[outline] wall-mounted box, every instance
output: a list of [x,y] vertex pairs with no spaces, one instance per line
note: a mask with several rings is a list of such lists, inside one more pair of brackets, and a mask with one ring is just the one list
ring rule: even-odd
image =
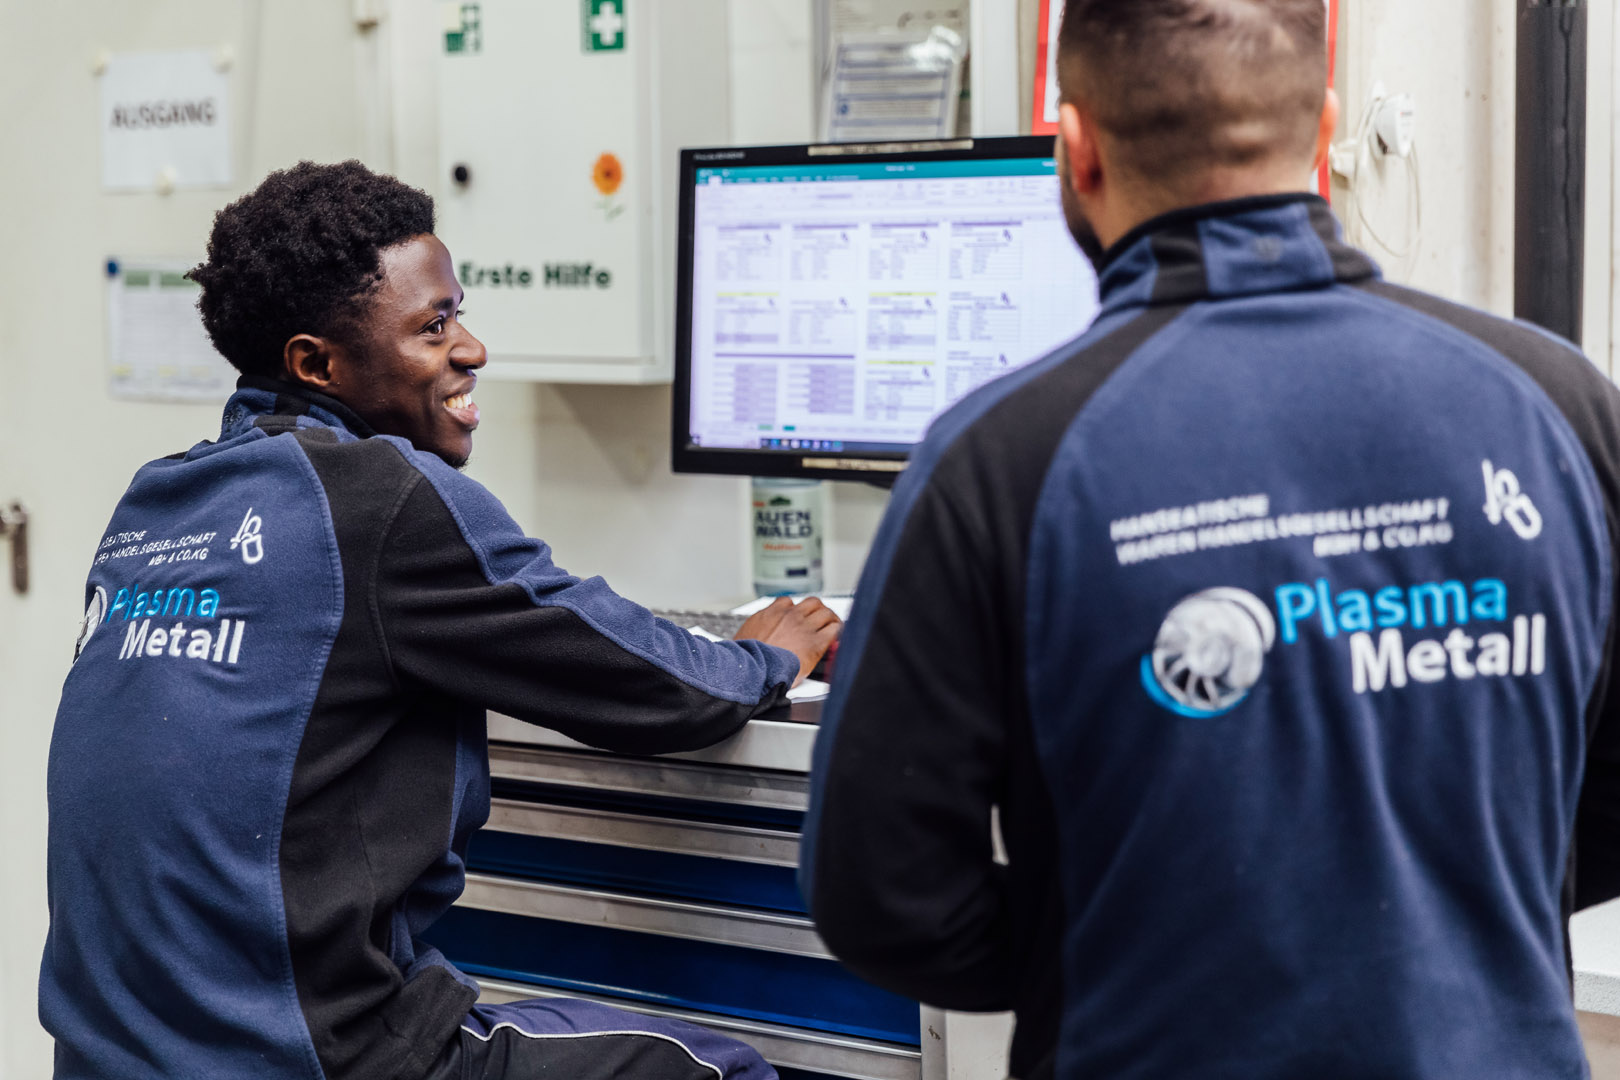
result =
[[470,322],[492,355],[487,376],[555,382],[658,383],[672,378],[677,154],[680,146],[724,144],[730,137],[727,0],[483,0],[446,4],[440,53],[439,233],[454,254]]

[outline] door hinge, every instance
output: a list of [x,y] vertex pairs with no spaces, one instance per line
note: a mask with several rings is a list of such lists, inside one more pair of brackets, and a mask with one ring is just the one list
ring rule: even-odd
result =
[[29,586],[28,534],[29,514],[19,502],[13,502],[9,508],[0,506],[0,536],[10,539],[10,561],[12,586],[18,594],[27,594]]

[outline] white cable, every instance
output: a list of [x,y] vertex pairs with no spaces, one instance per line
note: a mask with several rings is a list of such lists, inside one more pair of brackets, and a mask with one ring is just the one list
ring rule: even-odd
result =
[[[1357,216],[1361,226],[1367,236],[1388,253],[1394,259],[1404,261],[1411,252],[1410,246],[1399,249],[1384,239],[1366,215],[1363,200],[1358,198],[1356,204]],[[1410,165],[1407,171],[1410,177]],[[1407,187],[1411,187],[1409,178]]]
[[1414,219],[1410,240],[1405,248],[1397,248],[1383,238],[1365,214],[1361,199],[1357,199],[1357,216],[1367,235],[1393,258],[1399,261],[1405,270],[1415,266],[1417,255],[1421,247],[1422,211],[1421,186],[1415,142],[1410,159],[1402,159],[1408,181],[1408,193],[1407,218]]
[[[1359,184],[1362,172],[1362,159],[1370,124],[1377,104],[1383,99],[1375,94],[1368,101],[1350,139],[1337,145],[1337,149],[1342,152],[1347,150],[1350,155],[1347,169],[1335,168],[1344,179],[1350,203],[1359,210],[1360,199]],[[1351,243],[1361,243],[1355,219],[1349,214],[1347,206],[1344,216]]]
[[1423,204],[1421,182],[1421,171],[1416,143],[1414,140],[1407,165],[1411,177],[1414,214],[1414,246],[1413,261],[1414,267],[1421,252],[1423,240]]

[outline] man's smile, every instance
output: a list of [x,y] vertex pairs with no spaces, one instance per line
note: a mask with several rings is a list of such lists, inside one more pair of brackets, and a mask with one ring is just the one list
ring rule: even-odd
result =
[[461,424],[471,430],[478,426],[480,418],[480,412],[473,399],[472,390],[446,398],[443,403],[443,407]]

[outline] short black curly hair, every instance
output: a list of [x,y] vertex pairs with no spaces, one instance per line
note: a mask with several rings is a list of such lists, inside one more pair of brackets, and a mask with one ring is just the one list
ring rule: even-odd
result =
[[334,164],[304,162],[269,175],[258,187],[217,214],[207,247],[207,259],[188,275],[203,288],[197,304],[205,327],[219,352],[243,374],[279,376],[285,342],[299,333],[341,337],[352,329],[363,312],[364,299],[382,281],[380,250],[434,231],[433,198],[391,177],[375,173],[356,160]]

